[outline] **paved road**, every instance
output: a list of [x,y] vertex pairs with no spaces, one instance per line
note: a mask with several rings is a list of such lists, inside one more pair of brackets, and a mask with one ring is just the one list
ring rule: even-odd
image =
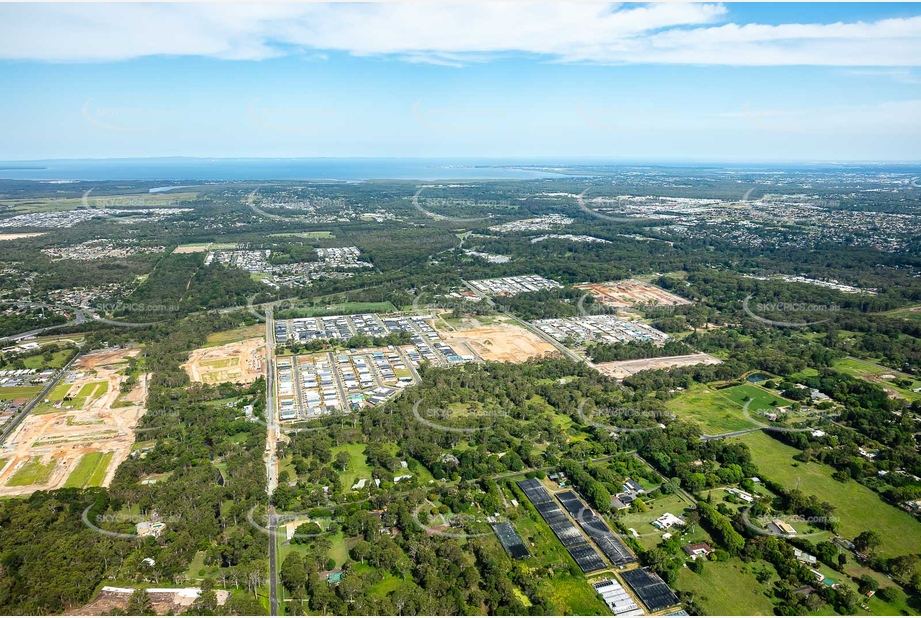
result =
[[760,427],[751,428],[737,431],[723,433],[714,435],[708,435],[704,434],[700,436],[700,441],[708,441],[740,436],[759,431],[764,428]]
[[277,485],[276,449],[277,439],[277,412],[275,404],[275,374],[274,351],[274,323],[271,309],[266,309],[266,383],[267,387],[266,400],[266,408],[267,442],[266,449],[267,491],[269,498],[269,519],[268,524],[269,536],[269,562],[270,572],[269,585],[270,615],[274,616],[278,615],[276,531],[277,524],[274,507],[271,502],[271,497]]
[[43,390],[25,406],[19,414],[13,418],[0,435],[0,444],[2,444],[21,422],[32,410],[38,403],[42,401],[45,397],[57,384],[66,373],[74,362],[80,357],[79,353],[69,362],[48,382]]

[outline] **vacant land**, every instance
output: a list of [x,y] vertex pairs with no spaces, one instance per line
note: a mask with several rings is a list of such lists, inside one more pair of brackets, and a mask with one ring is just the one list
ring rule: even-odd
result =
[[367,479],[368,483],[373,482],[371,478],[372,468],[368,464],[364,453],[366,448],[364,444],[351,443],[330,449],[334,458],[340,452],[344,451],[349,454],[350,460],[346,468],[340,475],[342,485],[345,490],[349,490],[359,479]]
[[702,364],[710,365],[722,363],[720,359],[705,353],[696,354],[622,361],[615,361],[600,363],[594,365],[601,373],[617,379],[622,379],[640,371],[690,366]]
[[178,246],[173,252],[175,254],[199,253],[214,250],[232,250],[237,248],[236,243],[192,243]]
[[14,240],[18,239],[36,237],[45,234],[45,232],[39,232],[37,233],[16,233],[0,234],[0,241]]
[[691,302],[650,283],[633,279],[622,281],[579,285],[574,287],[588,291],[599,302],[607,306],[624,307],[630,307],[639,304],[664,306],[683,305],[691,304]]
[[127,358],[137,356],[139,349],[98,351],[81,357],[73,367],[76,378],[72,384],[55,387],[49,395],[49,403],[41,403],[41,414],[29,414],[9,437],[5,444],[4,454],[12,463],[0,475],[0,496],[27,494],[37,490],[52,490],[63,486],[73,477],[72,483],[89,486],[97,485],[106,486],[113,478],[118,465],[127,457],[134,441],[134,428],[144,412],[143,402],[146,398],[147,379],[140,379],[130,392],[122,396],[122,405],[114,405],[120,394]]
[[760,387],[746,384],[723,389],[717,389],[704,385],[696,384],[667,403],[665,407],[681,418],[691,420],[700,423],[703,433],[712,435],[758,427],[757,423],[747,418],[742,410],[747,398],[751,400],[749,411],[750,416],[757,419],[756,411],[790,405],[791,402]]
[[55,461],[43,462],[41,457],[32,457],[27,460],[13,467],[13,473],[7,484],[9,486],[26,486],[46,483],[57,465]]
[[208,384],[216,384],[227,382],[250,384],[264,374],[264,338],[254,337],[241,341],[197,349],[191,352],[187,363],[182,365],[193,382],[202,382]]
[[490,325],[453,331],[439,330],[441,337],[450,344],[459,343],[464,344],[483,359],[505,362],[519,362],[551,352],[557,351],[555,347],[527,329],[512,323],[497,321]]
[[295,237],[311,239],[324,239],[335,238],[334,234],[329,231],[310,231],[306,232],[291,232],[270,234],[269,237]]
[[65,487],[82,488],[89,486],[96,486],[101,485],[110,462],[114,454],[113,452],[93,452],[83,456],[66,481],[63,486]]
[[735,557],[726,562],[706,562],[703,573],[697,574],[686,568],[679,569],[678,576],[675,586],[678,590],[693,593],[696,602],[704,611],[706,615],[740,616],[773,615],[774,607],[770,597],[772,583],[760,584],[753,573],[765,571],[771,574],[772,580],[776,580],[776,574],[772,566],[762,560],[747,564]]
[[883,538],[878,552],[884,556],[894,556],[921,552],[921,523],[905,512],[884,502],[876,493],[854,481],[842,483],[830,478],[833,470],[830,466],[814,462],[803,463],[792,460],[799,451],[772,438],[764,432],[756,432],[737,439],[748,445],[761,475],[773,481],[789,487],[797,487],[807,495],[816,495],[819,499],[835,506],[834,516],[840,518],[840,530],[843,537],[852,539],[865,530],[877,530]]

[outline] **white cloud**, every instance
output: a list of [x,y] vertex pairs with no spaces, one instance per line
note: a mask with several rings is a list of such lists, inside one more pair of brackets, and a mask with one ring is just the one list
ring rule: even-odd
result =
[[485,60],[502,53],[534,54],[561,62],[751,65],[911,66],[921,65],[921,17],[886,19],[873,22],[768,25],[725,23],[727,11],[722,4],[553,4],[486,3],[334,4],[0,4],[0,59],[55,61],[113,61],[153,55],[190,55],[236,60],[259,60],[290,53],[293,47],[317,52],[338,51],[361,56],[390,56],[405,61],[454,65]]

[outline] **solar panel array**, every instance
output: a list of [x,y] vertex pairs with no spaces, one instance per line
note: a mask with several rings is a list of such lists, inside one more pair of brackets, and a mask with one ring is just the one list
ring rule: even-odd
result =
[[551,529],[573,558],[583,572],[588,573],[604,569],[607,565],[595,549],[588,544],[585,538],[576,526],[572,524],[563,511],[537,479],[529,479],[524,481],[519,481],[518,485],[548,524]]
[[506,552],[514,559],[519,559],[529,557],[529,553],[523,541],[510,523],[506,522],[492,524],[492,528]]
[[621,540],[600,517],[596,516],[572,490],[555,495],[563,506],[573,517],[583,530],[596,544],[615,566],[621,566],[636,562],[636,559]]
[[656,574],[645,568],[622,572],[621,576],[646,606],[651,613],[679,604],[679,600],[665,582]]

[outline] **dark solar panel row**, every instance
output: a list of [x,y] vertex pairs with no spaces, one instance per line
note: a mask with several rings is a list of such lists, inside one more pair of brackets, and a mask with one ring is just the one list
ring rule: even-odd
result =
[[562,510],[558,506],[553,503],[543,503],[536,505],[537,510],[548,523],[552,523],[565,521],[569,521]]
[[650,612],[654,612],[678,604],[678,599],[665,582],[656,574],[646,568],[623,572],[621,576],[633,590]]
[[554,523],[549,524],[554,533],[565,547],[569,547],[587,543],[584,537],[575,526],[568,521],[564,522]]
[[621,566],[636,562],[636,558],[630,552],[620,539],[613,534],[597,537],[592,537],[596,544],[610,561],[616,566]]
[[504,522],[493,524],[492,528],[506,552],[514,559],[519,559],[528,557],[529,553],[523,541],[510,523]]
[[622,566],[637,561],[624,544],[613,532],[604,520],[594,514],[574,492],[568,491],[555,496],[574,518],[583,530],[598,546],[601,550],[615,566]]
[[543,503],[552,502],[552,499],[550,495],[537,479],[529,479],[527,480],[518,482],[519,487],[524,491],[530,501],[536,506]]
[[605,569],[607,566],[604,561],[592,547],[586,544],[576,546],[567,548],[570,554],[583,572],[588,573]]
[[585,505],[572,490],[567,492],[556,494],[556,497],[567,511],[575,518],[585,507]]

